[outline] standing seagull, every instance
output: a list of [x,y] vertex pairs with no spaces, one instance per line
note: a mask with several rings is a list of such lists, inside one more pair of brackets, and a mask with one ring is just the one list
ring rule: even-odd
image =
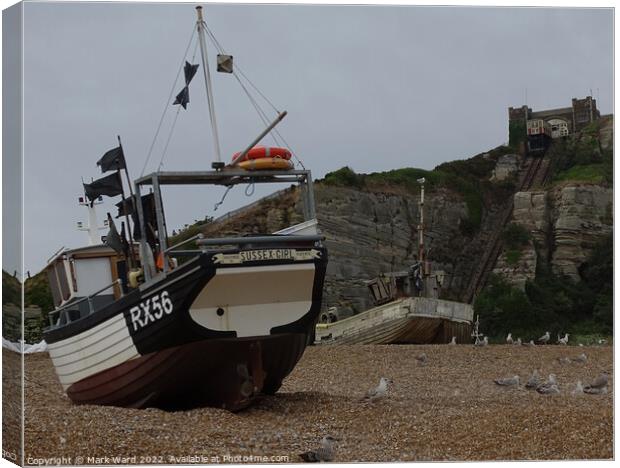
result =
[[331,436],[328,435],[323,437],[321,441],[321,445],[318,449],[305,452],[299,455],[302,460],[306,462],[321,462],[325,461],[328,462],[333,460],[335,452],[334,446],[334,442],[339,440]]
[[488,337],[486,336],[484,336],[483,340],[477,340],[475,344],[475,346],[483,347],[488,345]]
[[506,343],[510,345],[511,344],[513,344],[513,339],[511,333],[508,333],[507,337],[506,338]]
[[522,341],[520,337],[512,344],[520,346],[522,345]]
[[539,338],[538,341],[542,343],[542,344],[546,344],[550,339],[550,333],[548,330],[544,335]]
[[584,393],[584,389],[582,385],[581,381],[577,381],[575,389],[571,392],[571,395],[574,396],[579,395]]
[[387,392],[388,388],[388,384],[392,383],[393,380],[382,377],[377,387],[370,389],[366,394],[364,398],[365,400],[372,401],[383,397]]
[[567,345],[569,337],[569,335],[567,332],[563,338],[559,338],[559,334],[558,337],[558,344],[563,345]]
[[456,336],[453,336],[451,342],[450,341],[449,345],[455,345],[457,344],[456,340]]

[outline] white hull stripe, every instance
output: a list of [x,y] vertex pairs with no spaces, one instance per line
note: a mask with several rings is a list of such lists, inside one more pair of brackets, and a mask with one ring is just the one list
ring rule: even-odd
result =
[[54,356],[50,355],[54,361],[55,366],[58,368],[76,363],[83,360],[88,359],[94,356],[104,356],[110,354],[111,350],[116,349],[123,343],[127,346],[128,338],[127,333],[120,329],[117,333],[110,335],[101,337],[101,338],[91,342],[86,346],[78,350],[77,352],[75,347],[72,352],[64,354],[61,356]]
[[[122,334],[123,330],[126,329],[126,324],[125,320],[115,320],[114,322],[99,330],[95,333],[92,333],[87,336],[83,336],[80,340],[75,340],[69,343],[60,342],[64,345],[48,349],[51,358],[62,358],[68,356],[74,355],[76,348],[88,346],[88,348],[110,338],[117,335]],[[80,342],[86,343],[80,346]]]
[[82,340],[89,340],[93,335],[101,333],[104,329],[115,325],[117,326],[111,333],[119,329],[118,325],[122,323],[124,327],[126,324],[123,313],[120,313],[107,320],[83,332],[60,341],[49,344],[48,348],[50,351],[59,349],[69,345],[75,345]]

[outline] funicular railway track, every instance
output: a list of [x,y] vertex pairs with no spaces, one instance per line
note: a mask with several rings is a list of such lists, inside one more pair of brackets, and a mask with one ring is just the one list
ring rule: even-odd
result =
[[[485,284],[494,266],[501,251],[502,245],[502,234],[504,229],[511,217],[514,205],[514,198],[512,196],[502,211],[500,218],[490,238],[482,258],[463,297],[464,302],[472,303]],[[521,178],[518,185],[517,192],[530,190],[535,184],[544,185],[548,179],[550,164],[545,154],[538,156],[529,156],[526,160],[527,169]]]

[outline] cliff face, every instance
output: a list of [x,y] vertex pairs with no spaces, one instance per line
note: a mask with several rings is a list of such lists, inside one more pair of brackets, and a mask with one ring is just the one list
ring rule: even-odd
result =
[[515,193],[514,199],[513,222],[522,226],[530,233],[531,239],[520,251],[519,258],[510,260],[507,250],[502,253],[494,269],[494,273],[501,275],[511,283],[523,289],[526,281],[534,279],[539,260],[548,262],[555,274],[564,275],[576,282],[580,279],[579,270],[598,243],[613,231],[613,188],[590,183],[573,182],[551,187],[548,191],[539,190]]
[[[383,272],[406,270],[412,265],[418,250],[417,226],[419,222],[419,197],[409,193],[360,191],[352,188],[335,187],[318,184],[315,191],[320,229],[325,236],[330,258],[324,297],[326,306],[338,306],[340,317],[363,311],[371,306],[367,289],[364,282]],[[467,215],[466,204],[458,196],[446,190],[441,190],[425,197],[425,247],[435,261],[435,266],[450,272],[453,268],[454,257],[452,249],[459,249],[465,241],[459,229],[459,221]]]
[[551,263],[554,273],[566,275],[575,280],[579,280],[579,268],[584,263],[596,244],[604,237],[610,234],[613,229],[613,191],[611,187],[589,184],[571,184],[564,186],[556,187],[549,192],[548,201],[551,220],[552,244],[553,251],[551,257]]

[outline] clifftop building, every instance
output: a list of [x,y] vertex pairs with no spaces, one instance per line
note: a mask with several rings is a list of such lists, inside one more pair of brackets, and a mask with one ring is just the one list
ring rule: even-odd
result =
[[525,136],[525,130],[528,120],[534,120],[539,119],[543,120],[551,126],[551,137],[556,138],[566,136],[580,131],[590,123],[600,118],[600,113],[596,106],[596,100],[592,96],[588,96],[583,99],[573,98],[571,107],[544,110],[533,112],[532,109],[525,105],[518,108],[509,107],[508,111],[509,115],[510,140],[515,142],[522,139],[520,135],[513,134],[517,132]]

